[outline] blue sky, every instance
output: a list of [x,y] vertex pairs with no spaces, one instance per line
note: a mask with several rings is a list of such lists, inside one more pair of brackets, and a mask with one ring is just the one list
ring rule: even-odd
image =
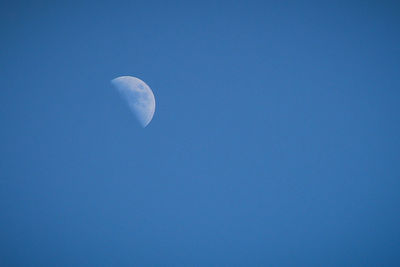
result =
[[[400,62],[399,5],[394,1],[288,1],[198,1],[140,1],[83,3],[3,1],[0,7],[0,83],[0,148],[0,266],[358,266],[398,266],[400,262],[400,163],[400,82],[399,78]],[[156,98],[156,111],[152,122],[143,130],[109,81],[122,74],[136,76],[151,86]]]

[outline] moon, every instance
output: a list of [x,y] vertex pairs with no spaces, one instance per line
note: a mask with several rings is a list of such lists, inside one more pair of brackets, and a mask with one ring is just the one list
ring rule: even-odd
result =
[[144,82],[136,77],[128,76],[121,76],[111,80],[111,84],[118,90],[121,95],[127,102],[131,110],[135,115],[137,119],[143,128],[149,124],[153,117],[155,110],[155,98],[153,93],[149,86]]

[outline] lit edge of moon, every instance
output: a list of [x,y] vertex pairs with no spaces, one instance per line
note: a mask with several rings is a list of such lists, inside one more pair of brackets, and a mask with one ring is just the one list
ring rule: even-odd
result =
[[127,103],[129,107],[134,114],[141,125],[144,128],[150,123],[153,117],[155,110],[155,98],[153,93],[150,87],[143,81],[135,77],[129,76],[121,76],[111,80],[111,84],[118,90],[121,96]]

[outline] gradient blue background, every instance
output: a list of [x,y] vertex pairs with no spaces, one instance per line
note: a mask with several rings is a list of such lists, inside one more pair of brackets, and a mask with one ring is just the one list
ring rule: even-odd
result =
[[[0,51],[0,266],[400,266],[400,28],[399,5],[394,1],[240,1],[182,1],[178,2],[152,1],[64,3],[3,1],[0,7],[1,36]],[[144,80],[154,91],[157,104],[155,116],[147,128],[142,129],[116,90],[111,87],[110,80],[120,75],[132,75]]]

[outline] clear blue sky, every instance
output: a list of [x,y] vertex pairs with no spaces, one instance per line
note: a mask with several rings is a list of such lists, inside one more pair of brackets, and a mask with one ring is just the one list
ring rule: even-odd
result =
[[[79,3],[75,1],[2,1],[0,8],[0,124],[0,266],[400,266],[400,6],[394,1],[198,1],[144,1]],[[157,105],[154,118],[147,128],[143,129],[110,83],[111,79],[122,75],[132,75],[144,80],[154,91]]]

